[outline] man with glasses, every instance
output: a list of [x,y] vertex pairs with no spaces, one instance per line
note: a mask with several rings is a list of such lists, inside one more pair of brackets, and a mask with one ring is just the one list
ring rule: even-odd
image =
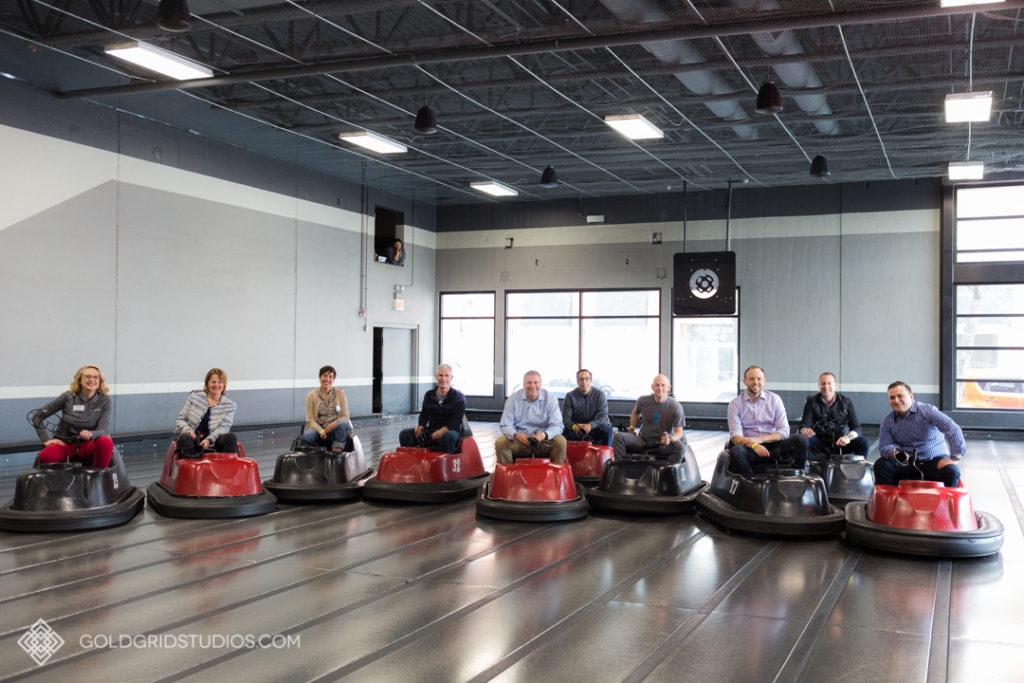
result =
[[565,427],[562,434],[568,441],[588,441],[602,445],[611,445],[614,429],[609,422],[607,399],[603,391],[593,389],[592,384],[593,380],[592,373],[586,369],[580,369],[576,374],[577,388],[567,393],[564,398],[562,410],[563,423]]

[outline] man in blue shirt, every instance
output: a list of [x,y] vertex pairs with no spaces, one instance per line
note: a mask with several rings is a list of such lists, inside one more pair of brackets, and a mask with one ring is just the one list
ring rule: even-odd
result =
[[546,457],[556,463],[565,462],[566,441],[562,434],[563,426],[557,398],[542,387],[541,374],[534,369],[524,374],[523,389],[514,392],[507,399],[500,422],[501,435],[495,441],[495,451],[498,463],[512,463],[514,457]]
[[587,440],[599,445],[610,445],[614,429],[609,422],[607,399],[603,391],[592,389],[592,373],[586,369],[581,369],[575,374],[578,388],[566,393],[563,402],[562,415],[564,427],[562,435],[569,441]]
[[785,407],[780,397],[772,392],[764,390],[765,376],[762,367],[751,365],[744,372],[743,382],[746,389],[729,403],[727,413],[731,447],[729,449],[730,461],[729,470],[737,474],[751,474],[755,469],[764,469],[768,462],[791,461],[794,468],[803,469],[806,459],[806,437],[800,434],[791,436]]
[[[879,443],[880,458],[874,463],[875,485],[897,485],[902,479],[922,479],[943,482],[946,487],[956,487],[960,479],[960,471],[957,464],[967,449],[962,431],[958,425],[934,406],[916,401],[909,385],[897,380],[888,386],[888,398],[893,411],[885,416],[880,424]],[[916,454],[916,468],[909,463],[903,465],[904,455]]]

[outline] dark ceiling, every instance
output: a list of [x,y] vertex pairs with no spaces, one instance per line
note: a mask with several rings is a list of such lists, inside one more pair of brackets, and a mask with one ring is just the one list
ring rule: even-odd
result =
[[[937,0],[330,0],[282,2],[266,0],[191,0],[190,31],[172,34],[155,27],[156,0],[0,0],[0,72],[49,91],[89,101],[282,160],[439,205],[491,201],[470,190],[469,182],[491,179],[516,187],[526,200],[666,192],[670,189],[717,189],[742,179],[760,187],[944,176],[948,161],[983,161],[988,179],[1024,171],[1024,1],[941,9]],[[129,39],[147,41],[212,67],[215,78],[185,83],[161,81],[105,55],[103,46]],[[942,105],[946,93],[993,90],[993,113],[988,123],[945,124]],[[408,144],[408,153],[388,158],[357,151],[336,137],[340,131],[363,128]],[[666,131],[661,140],[630,142],[606,126],[603,116],[639,112]],[[770,74],[781,90],[783,111],[773,116],[754,112],[755,93]],[[414,114],[426,103],[435,111],[439,129],[433,136],[413,133]],[[832,176],[822,181],[809,177],[810,160],[819,153],[828,159]],[[552,190],[539,187],[541,171],[551,164],[562,182]]]

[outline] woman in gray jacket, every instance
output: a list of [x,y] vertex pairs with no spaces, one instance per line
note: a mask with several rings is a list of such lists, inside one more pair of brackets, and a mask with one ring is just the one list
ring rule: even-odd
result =
[[[76,373],[68,390],[31,414],[32,423],[44,447],[37,458],[41,464],[61,462],[67,459],[77,459],[94,468],[106,468],[112,459],[113,445],[109,432],[112,405],[102,371],[96,365],[83,365]],[[48,432],[44,420],[58,412],[62,413],[60,422],[51,436]]]
[[177,445],[180,457],[191,458],[200,458],[204,451],[212,450],[216,452],[237,453],[237,436],[230,431],[237,405],[225,396],[227,381],[226,373],[218,368],[213,368],[205,375],[204,390],[191,392],[176,422],[175,433]]

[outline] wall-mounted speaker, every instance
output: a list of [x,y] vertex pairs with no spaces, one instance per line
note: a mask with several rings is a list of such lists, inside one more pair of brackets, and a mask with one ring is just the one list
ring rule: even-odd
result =
[[720,252],[691,252],[674,254],[673,314],[679,316],[727,315],[735,313],[736,265],[735,252],[722,251]]

